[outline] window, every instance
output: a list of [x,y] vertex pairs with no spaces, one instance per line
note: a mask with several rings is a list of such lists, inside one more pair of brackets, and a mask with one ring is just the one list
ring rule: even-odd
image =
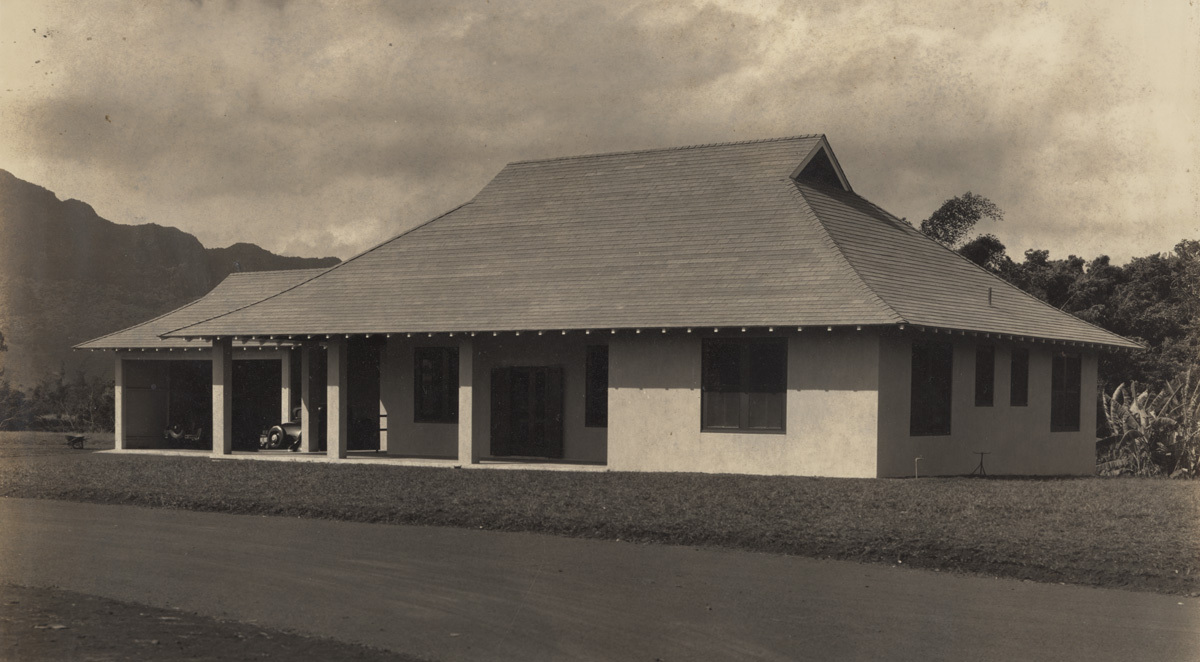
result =
[[1051,411],[1051,431],[1080,431],[1081,384],[1081,363],[1079,355],[1057,354],[1052,358]]
[[975,407],[990,407],[994,405],[995,377],[995,347],[990,345],[979,345],[976,349],[975,374]]
[[910,436],[950,435],[951,430],[953,349],[950,342],[913,342],[912,356],[910,411]]
[[1029,354],[1027,349],[1019,348],[1013,348],[1011,358],[1010,383],[1010,406],[1028,406],[1028,388]]
[[702,346],[702,430],[784,431],[787,363],[786,338],[730,340],[704,339]]
[[414,392],[414,422],[453,423],[458,422],[458,349],[453,347],[421,347],[415,349]]
[[607,427],[608,411],[608,347],[601,345],[587,346],[585,385],[585,427]]

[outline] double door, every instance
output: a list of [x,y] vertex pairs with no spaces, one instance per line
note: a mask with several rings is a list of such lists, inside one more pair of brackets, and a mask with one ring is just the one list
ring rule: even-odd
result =
[[491,455],[498,457],[563,458],[563,370],[562,366],[494,367],[491,376]]

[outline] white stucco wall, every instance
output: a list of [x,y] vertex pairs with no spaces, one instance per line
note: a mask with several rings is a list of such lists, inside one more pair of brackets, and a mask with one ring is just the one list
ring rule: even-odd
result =
[[[928,339],[954,339],[951,430],[950,436],[909,436],[912,336],[891,336],[882,338],[880,362],[879,476],[913,476],[914,458],[921,455],[920,470],[922,475],[951,475],[971,473],[980,460],[974,451],[986,451],[985,468],[991,475],[1087,475],[1094,472],[1097,365],[1097,353],[1072,347],[1029,344],[961,336],[932,336]],[[1079,432],[1050,432],[1051,359],[1054,351],[1070,351],[1081,355],[1082,388]],[[974,406],[975,373],[975,349],[978,342],[995,346],[995,399],[992,407]],[[1028,406],[1010,407],[1011,348],[1019,346],[1029,349]]]
[[163,430],[168,426],[169,364],[163,360],[144,360],[124,359],[123,364],[122,412],[124,419],[123,429],[125,448],[155,448],[163,445]]
[[452,459],[458,456],[458,424],[440,423],[414,423],[414,394],[413,390],[414,348],[422,346],[445,346],[458,343],[452,339],[445,338],[439,339],[394,337],[389,339],[382,355],[380,395],[381,405],[387,411],[387,454],[399,456],[431,457]]
[[610,341],[601,334],[585,334],[578,332],[565,335],[550,332],[540,336],[535,333],[529,333],[518,336],[478,336],[473,339],[475,350],[474,378],[475,444],[482,444],[484,457],[490,454],[491,389],[491,372],[495,367],[563,366],[563,401],[564,407],[563,460],[604,463],[607,458],[607,428],[585,426],[586,346],[591,345],[605,345]]
[[[490,456],[491,372],[494,367],[515,366],[562,366],[564,370],[564,460],[604,463],[607,456],[607,429],[584,426],[586,346],[607,344],[608,339],[598,334],[566,334],[532,334],[495,336],[481,334],[470,338],[473,354],[472,423],[476,457]],[[459,346],[465,338],[435,337],[393,337],[388,340],[381,377],[381,401],[388,414],[388,455],[456,458],[458,454],[458,424],[413,423],[414,396],[413,391],[414,348],[424,346]]]
[[609,466],[612,470],[811,475],[846,477],[875,477],[879,338],[868,331],[803,332],[789,337],[785,433],[701,432],[701,334],[619,336],[610,343]]

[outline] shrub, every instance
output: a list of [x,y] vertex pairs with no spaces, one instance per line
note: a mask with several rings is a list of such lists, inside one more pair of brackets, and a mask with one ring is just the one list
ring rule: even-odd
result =
[[1158,393],[1141,387],[1135,382],[1119,385],[1112,395],[1104,397],[1104,413],[1111,435],[1101,440],[1098,470],[1103,476],[1125,473],[1141,476],[1162,476],[1194,478],[1200,470],[1200,379],[1194,379],[1190,369],[1179,378],[1168,383]]

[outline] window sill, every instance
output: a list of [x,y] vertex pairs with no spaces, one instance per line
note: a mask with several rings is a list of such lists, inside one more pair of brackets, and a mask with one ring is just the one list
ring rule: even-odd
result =
[[730,428],[701,428],[701,433],[712,434],[754,434],[781,435],[786,434],[786,429],[752,429]]

